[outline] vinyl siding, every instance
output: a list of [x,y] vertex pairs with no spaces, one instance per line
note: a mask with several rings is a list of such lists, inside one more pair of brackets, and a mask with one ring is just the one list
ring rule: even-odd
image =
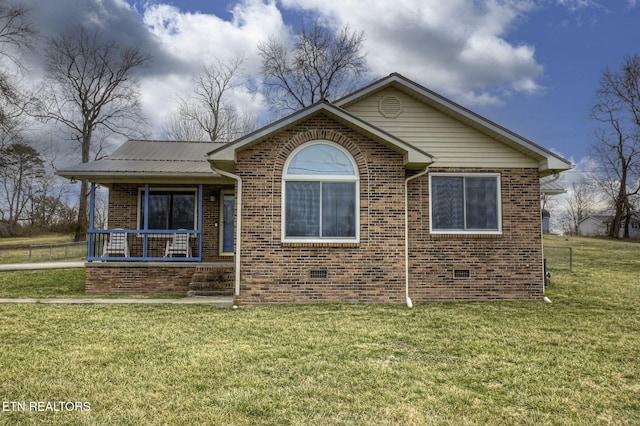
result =
[[[436,157],[435,164],[442,167],[521,167],[525,168],[538,167],[538,162],[506,145],[491,138],[468,126],[447,116],[423,103],[395,89],[386,89],[346,108],[347,111]],[[402,113],[396,118],[386,118],[379,112],[379,101],[386,95],[395,95],[402,101]]]

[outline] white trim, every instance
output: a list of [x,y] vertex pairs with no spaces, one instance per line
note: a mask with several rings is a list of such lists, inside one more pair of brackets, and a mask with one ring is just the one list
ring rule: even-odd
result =
[[[451,173],[443,172],[429,173],[429,230],[431,234],[453,234],[476,235],[502,235],[502,205],[501,182],[501,174],[492,172],[488,173],[475,172],[471,173],[457,172]],[[496,202],[497,206],[497,222],[498,228],[489,230],[475,229],[466,230],[464,229],[433,229],[433,217],[432,182],[432,176],[463,177],[495,177],[497,184],[496,190],[497,194]],[[463,206],[465,210],[464,215],[466,219],[466,201]]]
[[235,297],[240,296],[241,266],[241,248],[242,214],[242,184],[243,182],[240,176],[216,168],[212,166],[212,170],[221,175],[232,179],[236,181],[236,207],[235,211],[236,221],[235,225],[236,229],[235,234]]
[[[235,252],[223,252],[224,242],[224,195],[234,195],[234,205],[235,203],[235,198],[236,194],[234,189],[223,189],[220,191],[219,202],[219,224],[218,228],[219,236],[219,256],[233,256]],[[234,216],[235,214],[235,204],[234,206]],[[235,228],[234,230],[234,239],[235,237]]]
[[[193,230],[198,230],[198,187],[154,187],[150,186],[149,189],[150,193],[155,192],[161,191],[174,192],[194,192],[195,199],[194,202],[194,221]],[[140,214],[141,206],[142,194],[146,187],[137,187],[138,190],[136,204],[136,229],[143,229],[141,226],[141,218]]]
[[405,162],[405,167],[416,168],[423,168],[427,165],[433,163],[434,159],[431,155],[391,134],[384,131],[351,114],[344,110],[326,102],[322,101],[317,103],[270,124],[234,142],[209,152],[208,160],[214,164],[236,163],[236,151],[245,146],[263,140],[269,136],[301,121],[320,113],[324,113],[333,118],[353,128],[355,126],[357,131],[371,136],[404,156]]
[[[301,145],[292,151],[285,162],[282,173],[281,192],[281,242],[294,243],[360,243],[360,182],[358,168],[353,156],[342,146],[334,142],[326,140],[312,140]],[[326,238],[318,237],[286,237],[286,181],[311,182],[336,182],[355,183],[355,237],[330,237]],[[327,145],[332,146],[340,150],[351,162],[355,175],[288,175],[287,172],[291,160],[302,150],[313,145]],[[322,223],[320,223],[320,231],[322,228]]]

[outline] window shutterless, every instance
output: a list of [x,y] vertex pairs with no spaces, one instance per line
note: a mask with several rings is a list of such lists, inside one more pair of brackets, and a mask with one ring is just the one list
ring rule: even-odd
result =
[[[155,229],[168,230],[185,229],[192,230],[196,228],[196,190],[182,190],[178,191],[170,190],[152,190],[149,191],[149,223],[147,229]],[[139,229],[144,229],[144,216],[145,190],[140,190],[139,195]]]
[[283,179],[283,241],[357,241],[359,234],[358,226],[359,194],[359,182],[356,165],[350,155],[339,145],[325,141],[314,141],[301,146],[292,153],[285,164]]
[[501,233],[501,227],[500,175],[495,173],[461,174],[434,173],[430,175],[431,232],[436,233]]

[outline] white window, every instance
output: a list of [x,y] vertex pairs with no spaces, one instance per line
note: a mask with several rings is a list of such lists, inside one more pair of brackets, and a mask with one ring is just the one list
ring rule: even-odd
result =
[[431,217],[430,225],[432,233],[477,233],[500,234],[501,228],[500,175],[493,173],[463,174],[435,173],[430,175],[430,195]]
[[339,145],[326,141],[314,141],[303,145],[292,152],[285,164],[283,176],[283,212],[282,235],[284,241],[357,241],[359,237],[359,182],[356,164],[350,155]]

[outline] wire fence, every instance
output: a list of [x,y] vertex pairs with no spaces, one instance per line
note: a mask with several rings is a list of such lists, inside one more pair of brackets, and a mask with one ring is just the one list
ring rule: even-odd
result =
[[573,267],[573,251],[571,246],[551,246],[545,245],[543,248],[543,256],[546,261],[546,269],[567,270],[572,271]]
[[60,260],[78,260],[86,258],[87,254],[87,242],[73,242],[71,243],[47,244],[38,244],[29,246],[29,262],[49,261]]

